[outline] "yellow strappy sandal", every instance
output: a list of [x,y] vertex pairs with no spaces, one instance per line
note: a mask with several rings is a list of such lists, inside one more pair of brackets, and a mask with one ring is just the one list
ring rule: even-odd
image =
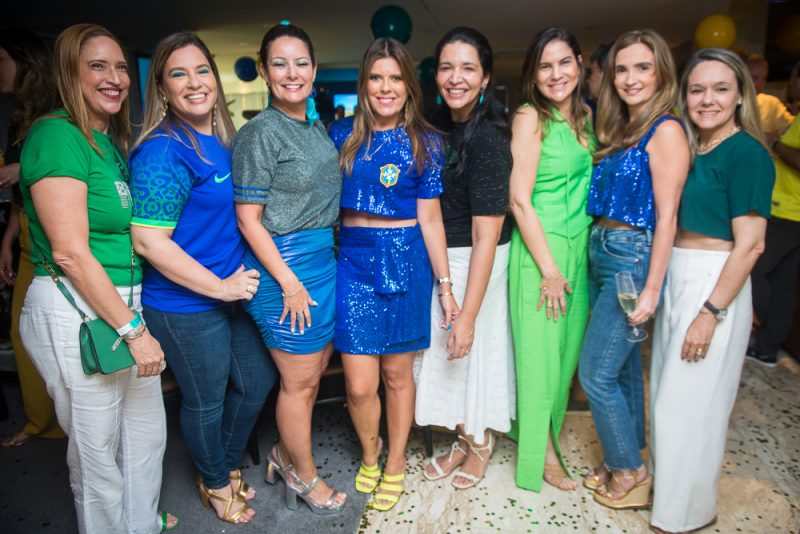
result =
[[355,478],[355,490],[361,493],[368,494],[373,493],[378,485],[383,471],[379,467],[380,458],[383,451],[383,440],[378,436],[378,449],[377,458],[374,465],[366,465],[362,459],[361,463]]
[[[378,493],[375,494],[371,503],[372,508],[381,511],[390,511],[397,503],[404,490],[404,485],[394,484],[397,482],[404,482],[405,478],[405,472],[393,475],[385,473],[378,487]],[[391,493],[383,493],[386,491],[398,492],[397,494]]]

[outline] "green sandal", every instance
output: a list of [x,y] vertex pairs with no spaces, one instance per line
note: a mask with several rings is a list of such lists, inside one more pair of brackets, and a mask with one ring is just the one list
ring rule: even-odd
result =
[[[161,532],[165,532],[174,530],[179,526],[180,522],[178,518],[174,516],[172,516],[166,512],[160,512],[159,516],[161,528]],[[169,518],[172,517],[175,519],[175,523],[171,528],[169,525]]]

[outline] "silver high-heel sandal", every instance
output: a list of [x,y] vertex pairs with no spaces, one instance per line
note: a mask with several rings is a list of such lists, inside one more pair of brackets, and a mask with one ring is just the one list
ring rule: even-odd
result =
[[[290,469],[283,474],[287,474],[292,478],[292,483],[285,479],[286,483],[285,504],[289,510],[295,511],[299,508],[298,497],[306,503],[313,513],[321,516],[334,515],[339,513],[343,510],[346,500],[336,506],[335,503],[337,495],[342,494],[346,497],[345,493],[332,488],[330,496],[324,504],[319,504],[310,498],[310,492],[317,486],[321,479],[317,476],[308,484],[301,479],[293,469]],[[293,487],[293,483],[300,484],[300,488]]]
[[265,474],[265,480],[268,484],[273,485],[276,483],[278,476],[286,482],[286,473],[292,469],[291,464],[284,464],[280,455],[280,450],[277,444],[273,446],[273,447],[267,457],[267,462]]

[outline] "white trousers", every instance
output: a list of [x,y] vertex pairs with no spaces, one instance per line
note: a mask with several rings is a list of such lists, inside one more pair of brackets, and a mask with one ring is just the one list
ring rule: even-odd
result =
[[[85,375],[82,370],[78,340],[81,318],[49,277],[37,276],[29,287],[20,319],[20,333],[26,349],[41,375],[54,402],[59,425],[68,435],[67,461],[77,514],[79,532],[87,534],[104,533],[159,533],[156,519],[162,476],[162,462],[166,441],[166,423],[159,377],[136,378],[136,366],[108,375]],[[93,319],[96,315],[67,280],[62,278],[81,309]],[[134,289],[134,305],[140,309],[141,285]],[[117,288],[126,304],[130,288]]]
[[706,357],[695,364],[681,359],[681,349],[688,328],[713,290],[729,254],[725,252],[674,248],[668,270],[663,308],[658,314],[654,333],[651,372],[651,445],[655,474],[655,492],[651,520],[652,525],[667,531],[688,531],[707,525],[716,516],[716,504],[729,420],[737,393],[751,326],[751,287],[749,278],[728,309],[728,317],[716,325]]

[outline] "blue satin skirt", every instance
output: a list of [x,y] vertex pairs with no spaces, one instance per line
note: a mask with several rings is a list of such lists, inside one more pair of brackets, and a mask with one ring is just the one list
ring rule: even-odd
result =
[[336,278],[336,318],[334,347],[339,351],[352,354],[393,354],[421,350],[430,346],[430,302],[433,284],[432,269],[419,225],[409,227],[391,228],[341,227]]
[[306,327],[303,335],[296,327],[295,333],[291,333],[289,316],[282,323],[278,323],[284,308],[281,287],[249,249],[242,260],[247,269],[257,269],[261,274],[259,287],[252,300],[243,302],[245,308],[255,320],[266,346],[294,354],[309,354],[320,351],[333,339],[334,326],[336,264],[334,254],[332,228],[301,231],[272,238],[285,262],[303,284],[311,297],[318,305],[310,307],[311,327]]

